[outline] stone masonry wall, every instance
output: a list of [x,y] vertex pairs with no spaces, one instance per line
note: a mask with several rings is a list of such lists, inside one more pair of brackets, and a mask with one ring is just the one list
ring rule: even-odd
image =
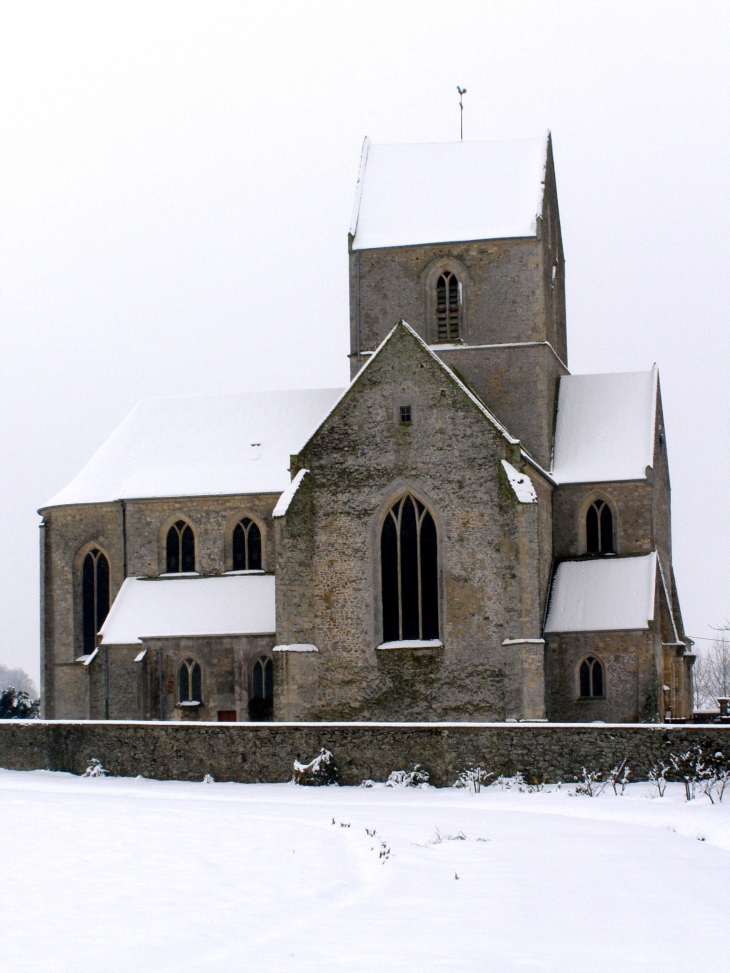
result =
[[[313,643],[320,653],[302,665],[319,670],[310,683],[319,693],[307,712],[298,700],[300,719],[489,719],[523,715],[505,711],[505,682],[517,674],[504,668],[503,640],[541,636],[540,523],[536,505],[519,505],[502,468],[502,457],[520,466],[519,453],[438,366],[412,335],[402,328],[378,355],[297,460],[309,473],[291,505],[281,528],[277,582],[277,641]],[[382,635],[379,604],[379,527],[393,499],[408,487],[432,510],[439,536],[441,651],[378,650]],[[281,708],[289,691],[277,678],[275,713],[280,720],[293,716]],[[398,423],[399,405],[410,404],[414,422],[405,428]]]
[[521,772],[529,781],[573,781],[583,768],[605,772],[627,757],[633,780],[645,780],[652,765],[697,745],[710,752],[730,753],[730,726],[649,725],[473,724],[205,724],[145,722],[78,722],[0,721],[0,767],[15,770],[51,770],[81,774],[95,757],[113,776],[143,776],[158,779],[200,780],[209,772],[217,781],[260,782],[284,782],[291,779],[293,759],[309,760],[324,746],[331,750],[339,767],[341,784],[358,785],[365,779],[384,781],[391,771],[423,764],[436,786],[451,786],[461,770],[476,764],[499,775]]
[[[200,574],[219,575],[231,568],[231,536],[233,528],[241,517],[247,515],[257,521],[262,530],[264,570],[273,571],[275,563],[275,534],[271,517],[278,493],[250,496],[164,498],[50,508],[44,510],[43,545],[43,630],[42,663],[44,715],[49,718],[87,718],[91,711],[98,714],[98,691],[93,688],[93,679],[74,660],[82,653],[81,630],[81,564],[87,550],[94,546],[104,551],[110,563],[112,602],[123,582],[125,556],[127,576],[156,576],[166,571],[164,539],[167,527],[176,519],[186,519],[193,527],[196,543],[196,568]],[[136,685],[121,685],[117,680],[117,691],[129,702],[137,690]]]

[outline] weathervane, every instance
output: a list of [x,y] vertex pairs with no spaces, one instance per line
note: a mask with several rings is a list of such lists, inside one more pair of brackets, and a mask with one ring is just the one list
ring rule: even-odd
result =
[[462,88],[457,84],[457,90],[460,96],[459,107],[460,105],[460,137],[463,141],[463,95],[468,92],[466,88]]

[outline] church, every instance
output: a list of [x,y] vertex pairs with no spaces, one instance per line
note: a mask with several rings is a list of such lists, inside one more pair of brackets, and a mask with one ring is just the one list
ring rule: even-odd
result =
[[151,398],[141,401],[73,480],[41,509],[42,699],[47,719],[247,721],[489,721],[638,722],[686,719],[691,715],[693,644],[685,637],[672,564],[670,482],[658,371],[571,376],[568,367],[564,256],[550,134],[535,140],[363,145],[349,237],[351,381],[345,388]]

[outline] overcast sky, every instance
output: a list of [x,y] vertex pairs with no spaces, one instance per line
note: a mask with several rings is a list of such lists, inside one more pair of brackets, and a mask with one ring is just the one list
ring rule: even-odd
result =
[[468,140],[553,134],[567,273],[569,363],[573,373],[660,368],[672,476],[675,566],[687,632],[704,637],[730,614],[730,561],[728,331],[730,244],[730,5],[723,3],[550,2],[258,2],[0,3],[0,259],[2,474],[0,489],[0,662],[38,673],[38,507],[69,481],[142,395],[339,385],[347,382],[348,320],[347,237],[362,141],[453,141],[459,134],[457,83],[465,87],[464,134]]

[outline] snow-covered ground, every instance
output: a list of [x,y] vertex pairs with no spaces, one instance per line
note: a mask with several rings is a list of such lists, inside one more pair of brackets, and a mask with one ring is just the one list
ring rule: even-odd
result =
[[450,971],[571,973],[725,970],[730,954],[730,793],[715,807],[703,796],[687,804],[681,784],[670,784],[664,798],[652,798],[649,784],[631,784],[624,795],[571,796],[572,786],[529,794],[491,787],[478,794],[454,789],[321,788],[76,777],[58,773],[0,771],[0,835],[3,869],[0,884],[0,968],[55,973],[157,973],[206,970],[295,971]]

